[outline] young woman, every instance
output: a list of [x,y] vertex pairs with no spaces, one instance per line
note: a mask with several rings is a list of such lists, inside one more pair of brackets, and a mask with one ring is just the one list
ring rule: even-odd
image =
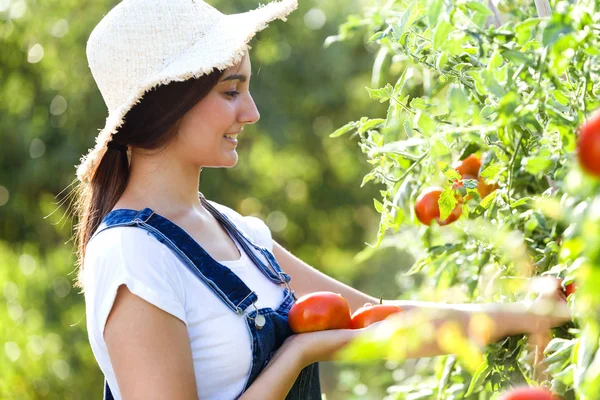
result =
[[[331,360],[339,349],[365,330],[335,330],[293,335],[287,323],[287,313],[297,297],[320,290],[342,293],[353,310],[376,299],[327,276],[298,259],[273,240],[267,226],[257,218],[244,217],[227,207],[205,199],[198,189],[202,168],[230,168],[238,162],[236,146],[245,126],[259,121],[259,113],[250,92],[251,70],[248,41],[272,19],[284,19],[296,6],[295,0],[275,2],[243,14],[224,15],[200,0],[124,0],[106,15],[91,34],[87,49],[89,65],[110,112],[106,126],[98,135],[95,146],[78,166],[79,187],[77,236],[80,286],[84,289],[88,332],[92,350],[106,379],[105,398],[126,399],[321,399],[317,362]],[[541,317],[519,305],[517,309],[494,305],[442,305],[397,301],[405,310],[424,308],[447,311],[436,321],[456,320],[466,330],[471,314],[486,312],[495,323],[487,342],[515,333],[543,331],[566,321],[566,316]],[[435,342],[427,341],[409,354],[412,358],[444,353]]]

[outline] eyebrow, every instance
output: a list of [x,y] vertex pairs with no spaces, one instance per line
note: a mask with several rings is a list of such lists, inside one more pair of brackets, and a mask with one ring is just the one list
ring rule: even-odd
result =
[[242,82],[246,82],[248,78],[247,77],[246,75],[242,74],[232,74],[227,77],[222,79],[222,82],[226,81],[235,80],[239,80]]

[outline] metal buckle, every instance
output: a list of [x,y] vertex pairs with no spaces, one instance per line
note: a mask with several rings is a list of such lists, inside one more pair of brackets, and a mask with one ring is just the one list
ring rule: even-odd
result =
[[257,313],[255,318],[249,317],[247,317],[253,320],[254,320],[255,326],[256,328],[260,330],[264,327],[266,323],[266,319],[263,315],[259,314],[259,310],[256,306],[255,302],[253,302],[252,305],[255,309]]
[[[143,221],[140,220],[141,222],[146,223],[155,212],[152,209],[152,213]],[[134,218],[134,221],[137,220],[139,215],[143,210],[140,210],[136,215]]]

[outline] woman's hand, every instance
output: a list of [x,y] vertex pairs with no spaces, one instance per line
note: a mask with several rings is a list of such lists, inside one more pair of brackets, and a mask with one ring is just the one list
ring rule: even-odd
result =
[[334,359],[335,354],[349,343],[356,337],[359,330],[343,329],[336,329],[334,330],[326,330],[296,334],[292,335],[286,339],[279,350],[281,352],[293,352],[300,368],[303,368],[315,362],[326,361],[330,361]]

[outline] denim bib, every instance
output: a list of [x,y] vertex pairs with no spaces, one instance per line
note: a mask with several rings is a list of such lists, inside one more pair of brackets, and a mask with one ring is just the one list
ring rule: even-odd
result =
[[[249,377],[242,391],[236,398],[240,397],[254,381],[286,338],[293,334],[288,324],[288,313],[296,298],[289,284],[291,277],[282,271],[273,254],[267,249],[256,244],[225,215],[220,212],[199,193],[199,197],[203,205],[238,243],[260,271],[271,281],[276,284],[285,284],[284,299],[277,309],[256,307],[257,295],[234,273],[228,268],[212,258],[198,243],[181,228],[166,218],[159,215],[149,208],[141,210],[119,209],[109,212],[104,218],[92,238],[103,231],[114,227],[127,226],[143,228],[168,247],[193,274],[214,292],[216,296],[241,318],[245,319],[250,336],[252,349],[252,362]],[[303,368],[286,398],[290,400],[321,400],[321,393],[318,362]],[[105,379],[104,400],[115,400]],[[267,267],[256,254],[263,254],[268,263]]]

